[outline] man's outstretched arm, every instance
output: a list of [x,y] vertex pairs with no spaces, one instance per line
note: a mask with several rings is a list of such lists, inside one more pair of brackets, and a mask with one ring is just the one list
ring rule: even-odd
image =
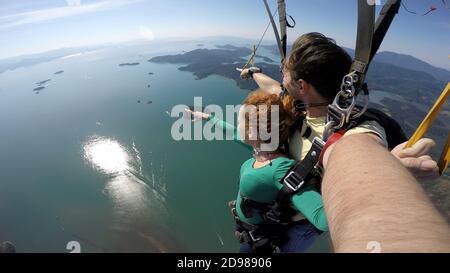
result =
[[241,79],[248,79],[253,78],[258,86],[262,89],[266,91],[271,94],[276,94],[278,95],[281,91],[280,82],[277,81],[273,79],[265,74],[261,73],[250,73],[249,69],[243,69],[240,75]]
[[324,203],[334,249],[337,252],[369,252],[373,244],[378,244],[380,252],[450,252],[450,230],[449,226],[430,201],[421,187],[411,173],[374,138],[366,134],[357,134],[343,138],[327,151],[324,162],[325,172],[322,187]]

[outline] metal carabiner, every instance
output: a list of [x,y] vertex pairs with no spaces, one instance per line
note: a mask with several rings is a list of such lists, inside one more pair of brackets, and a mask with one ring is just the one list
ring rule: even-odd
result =
[[368,107],[369,103],[369,95],[364,94],[363,97],[364,102],[363,106],[364,107],[355,113],[356,114],[351,115],[350,119],[353,120],[358,118],[362,116],[366,111]]
[[349,122],[351,114],[356,104],[356,97],[352,96],[350,105],[346,106],[344,106],[340,104],[341,100],[340,101],[341,96],[347,100],[349,99],[345,97],[345,92],[347,91],[340,91],[336,97],[332,104],[335,107],[343,114],[344,114],[345,118],[344,120],[339,122],[339,128],[335,127],[333,128],[338,129],[342,128],[343,124]]

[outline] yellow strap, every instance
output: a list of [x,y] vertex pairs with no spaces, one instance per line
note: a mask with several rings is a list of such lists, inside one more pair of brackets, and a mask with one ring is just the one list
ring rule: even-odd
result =
[[[439,161],[438,164],[441,176],[443,173],[447,168],[449,164],[450,160],[450,132],[447,139],[447,142],[442,153]],[[450,59],[450,55],[448,55],[449,60]]]
[[438,99],[425,118],[417,129],[413,135],[409,140],[404,148],[408,148],[412,146],[420,139],[421,139],[430,127],[433,122],[438,115],[440,110],[441,110],[445,103],[450,93],[450,81]]
[[450,132],[448,135],[446,144],[442,153],[440,159],[438,163],[440,174],[441,176],[443,173],[447,168],[449,164],[450,160]]

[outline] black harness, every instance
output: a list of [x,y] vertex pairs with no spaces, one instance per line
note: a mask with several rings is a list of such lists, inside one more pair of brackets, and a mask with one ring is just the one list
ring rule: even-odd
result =
[[[306,224],[310,222],[306,219],[299,221],[292,221],[292,217],[298,213],[292,206],[292,196],[299,192],[306,185],[312,185],[320,192],[320,188],[322,176],[322,169],[319,162],[320,156],[325,144],[322,139],[315,137],[312,143],[312,147],[302,161],[297,161],[286,174],[284,178],[280,181],[283,185],[278,193],[275,201],[270,203],[257,202],[241,195],[240,208],[246,218],[252,217],[253,209],[257,210],[264,222],[259,225],[250,225],[241,221],[235,212],[235,207],[233,215],[238,226],[239,237],[240,243],[245,242],[250,244],[254,248],[255,252],[263,252],[267,251],[272,252],[281,243],[288,239],[286,233],[289,228],[297,224]],[[407,140],[404,132],[398,122],[379,110],[370,108],[366,112],[363,116],[348,126],[346,130],[353,128],[366,121],[376,121],[385,129],[387,137],[389,149],[390,149]],[[310,137],[306,135],[311,135],[311,129],[308,127],[301,137]],[[302,120],[296,124],[303,124]],[[297,129],[302,131],[302,127]]]

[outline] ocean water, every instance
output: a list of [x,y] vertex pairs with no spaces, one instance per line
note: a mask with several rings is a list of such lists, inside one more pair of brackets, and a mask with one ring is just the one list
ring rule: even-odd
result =
[[[233,234],[233,222],[226,204],[236,196],[239,166],[250,156],[246,150],[232,142],[204,141],[174,141],[171,136],[171,126],[176,119],[169,115],[172,107],[178,104],[192,105],[194,96],[202,96],[204,104],[239,104],[248,92],[239,89],[233,81],[222,77],[212,76],[202,80],[196,80],[194,74],[178,71],[179,65],[148,63],[148,59],[156,55],[177,54],[199,47],[196,42],[179,44],[126,46],[81,53],[0,74],[0,241],[10,240],[15,244],[18,252],[70,252],[72,241],[79,245],[81,252],[237,252],[238,246]],[[310,251],[318,252],[329,251],[326,233]],[[37,87],[36,82],[51,79],[38,94],[33,89]],[[141,62],[138,66],[118,66],[124,62]],[[63,74],[53,75],[57,70],[64,70]]]

